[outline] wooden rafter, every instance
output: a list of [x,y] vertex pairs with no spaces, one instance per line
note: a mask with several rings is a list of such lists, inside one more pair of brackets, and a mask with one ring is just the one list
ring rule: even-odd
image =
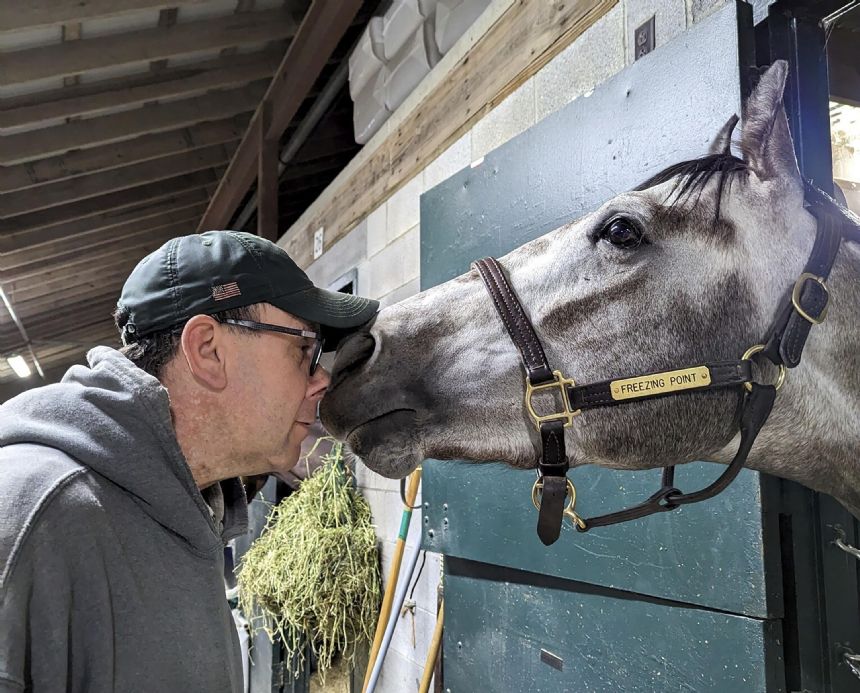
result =
[[176,235],[177,230],[181,228],[187,229],[186,225],[177,223],[124,239],[123,242],[110,242],[92,247],[85,253],[75,251],[67,253],[36,263],[31,263],[8,270],[4,270],[4,277],[11,281],[31,277],[36,277],[54,269],[72,272],[82,265],[104,269],[108,262],[135,256],[139,259]]
[[257,109],[249,127],[217,189],[198,229],[226,228],[239,204],[249,189],[257,173],[259,141],[278,141],[294,116],[357,13],[362,4],[361,0],[341,0],[337,2],[315,0],[307,12],[288,50],[263,99],[271,110],[271,118],[267,128],[262,129],[262,104]]
[[0,257],[4,258],[17,252],[25,252],[29,249],[59,241],[101,233],[117,232],[118,228],[146,223],[149,218],[181,213],[184,219],[185,210],[203,205],[203,209],[196,210],[198,219],[205,209],[209,197],[204,188],[176,194],[166,198],[160,198],[154,201],[144,200],[130,207],[118,210],[104,211],[99,214],[43,229],[30,230],[7,234],[0,234]]
[[180,152],[189,152],[202,147],[239,140],[247,125],[249,117],[245,115],[227,119],[203,123],[173,131],[141,136],[124,142],[122,147],[107,145],[86,149],[13,166],[0,167],[0,193],[6,193],[60,181],[95,172],[110,170]]
[[155,104],[141,108],[86,120],[79,120],[50,128],[6,136],[0,154],[0,163],[7,165],[17,164],[61,154],[73,149],[114,143],[144,135],[193,125],[197,123],[229,117],[253,110],[265,91],[265,84],[257,83],[236,89],[214,92],[201,96],[163,104]]
[[14,193],[0,194],[0,209],[9,217],[52,207],[108,193],[135,187],[160,180],[224,165],[229,161],[236,143],[214,145],[189,152],[175,154],[116,170],[99,172],[43,186],[35,190],[25,190]]
[[0,64],[0,84],[11,85],[55,77],[65,77],[90,70],[169,58],[200,51],[214,50],[231,46],[260,43],[292,37],[296,30],[295,22],[288,12],[278,9],[260,12],[236,14],[218,18],[80,40],[65,44],[59,44],[16,51],[6,54]]
[[65,0],[28,0],[24,2],[0,2],[0,32],[55,26],[69,22],[117,15],[127,12],[145,10],[155,10],[178,5],[192,5],[206,0],[80,0],[76,2]]
[[118,263],[111,267],[103,269],[97,276],[86,273],[82,275],[78,274],[71,277],[67,274],[55,272],[49,272],[35,280],[31,277],[24,278],[4,285],[10,298],[14,305],[23,305],[27,302],[38,302],[45,303],[46,297],[55,302],[67,291],[73,296],[80,296],[96,292],[106,285],[115,283],[122,284],[136,261],[130,259],[126,264]]
[[205,205],[197,205],[183,209],[168,212],[122,224],[109,231],[98,230],[31,247],[20,248],[10,253],[0,253],[0,269],[4,274],[4,279],[17,269],[40,266],[49,261],[56,262],[56,258],[63,256],[71,256],[75,253],[82,254],[110,244],[122,243],[141,234],[148,234],[166,226],[182,226],[186,231],[194,226],[205,208]]
[[283,53],[272,51],[219,58],[187,66],[173,67],[157,72],[146,73],[44,92],[0,100],[0,129],[35,125],[56,119],[98,114],[122,106],[142,105],[147,102],[184,95],[200,94],[213,89],[223,89],[240,86],[253,81],[270,78],[275,72]]
[[210,170],[159,181],[127,190],[96,197],[15,217],[0,219],[0,233],[31,231],[68,223],[74,220],[101,214],[108,210],[116,210],[135,206],[146,200],[152,201],[173,196],[182,191],[197,190],[216,184],[216,178]]

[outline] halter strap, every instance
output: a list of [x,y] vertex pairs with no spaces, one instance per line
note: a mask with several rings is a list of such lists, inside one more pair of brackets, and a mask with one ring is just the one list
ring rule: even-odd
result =
[[[494,306],[514,344],[519,351],[529,385],[540,385],[553,381],[554,376],[546,358],[542,345],[535,332],[518,299],[508,283],[498,262],[493,258],[485,258],[474,263],[482,278],[493,301]],[[539,538],[546,546],[554,543],[560,534],[567,491],[567,480],[566,475],[568,468],[564,437],[564,422],[559,420],[541,422],[539,426],[542,450],[539,468],[543,483],[537,530]]]
[[763,355],[775,364],[793,368],[799,365],[803,348],[813,325],[819,324],[825,319],[829,302],[829,294],[825,283],[828,278],[843,239],[841,229],[843,219],[836,210],[815,203],[807,209],[817,218],[817,232],[812,250],[802,273],[793,287],[789,297],[772,327]]
[[632,400],[671,395],[681,391],[740,386],[752,381],[752,366],[748,359],[735,361],[709,363],[667,372],[656,372],[635,376],[628,376],[581,386],[567,386],[568,400],[572,409],[579,410],[624,404]]
[[741,437],[739,448],[729,465],[713,483],[696,492],[684,493],[674,487],[674,466],[664,467],[662,487],[645,501],[637,505],[618,511],[584,519],[582,525],[576,524],[577,531],[585,532],[592,528],[614,524],[642,518],[652,514],[673,510],[683,505],[695,503],[712,498],[727,488],[737,476],[745,463],[756,437],[769,416],[775,400],[776,390],[775,386],[752,383],[752,390],[747,396],[742,409],[740,429]]
[[[784,372],[775,386],[753,383],[749,355],[758,352],[781,369],[796,367],[812,326],[825,320],[829,299],[826,283],[850,221],[829,197],[807,183],[809,210],[818,220],[815,242],[809,258],[788,299],[771,327],[766,345],[750,348],[741,360],[706,364],[685,369],[634,376],[578,386],[550,368],[540,341],[514,292],[509,285],[499,264],[493,257],[478,260],[475,265],[512,340],[520,353],[527,377],[527,405],[540,430],[542,446],[539,468],[542,490],[537,533],[543,543],[549,545],[559,537],[563,517],[568,514],[575,519],[578,531],[640,518],[711,498],[726,488],[737,475],[745,463],[756,437],[770,414]],[[740,410],[740,445],[732,461],[715,482],[697,492],[683,493],[674,486],[674,466],[664,467],[661,488],[644,502],[626,509],[583,520],[571,508],[566,509],[568,463],[564,443],[564,429],[582,409],[616,405],[648,397],[675,394],[679,391],[742,385],[747,389]],[[532,409],[530,391],[535,387],[549,384],[562,388],[566,412],[546,417],[537,416]],[[855,223],[851,220],[852,240],[860,240]],[[671,382],[679,373],[686,379],[682,382]]]

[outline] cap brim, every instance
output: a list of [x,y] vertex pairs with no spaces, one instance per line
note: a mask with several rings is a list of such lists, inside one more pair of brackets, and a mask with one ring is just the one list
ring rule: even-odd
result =
[[334,350],[341,339],[354,330],[371,320],[380,308],[378,301],[350,294],[326,290],[313,286],[269,301],[273,305],[303,319],[320,325],[324,341],[324,351]]

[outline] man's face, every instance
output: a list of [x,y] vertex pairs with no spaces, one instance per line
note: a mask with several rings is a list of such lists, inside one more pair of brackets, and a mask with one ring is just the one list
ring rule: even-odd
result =
[[[240,357],[231,369],[231,378],[235,378],[233,392],[236,396],[236,418],[241,422],[243,443],[249,454],[268,461],[268,469],[260,471],[287,471],[295,465],[299,457],[301,444],[316,418],[317,406],[330,382],[329,373],[320,365],[310,377],[309,368],[315,344],[311,339],[273,332],[257,332],[253,334],[234,334]],[[263,304],[258,321],[275,325],[317,331],[316,326],[268,304]]]

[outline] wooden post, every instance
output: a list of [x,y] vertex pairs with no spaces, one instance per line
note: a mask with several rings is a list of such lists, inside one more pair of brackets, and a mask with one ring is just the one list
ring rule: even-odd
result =
[[258,156],[257,191],[258,199],[257,222],[257,231],[258,235],[273,242],[278,240],[278,156],[279,142],[277,138],[268,136],[272,114],[271,101],[263,100],[260,123],[258,130]]

